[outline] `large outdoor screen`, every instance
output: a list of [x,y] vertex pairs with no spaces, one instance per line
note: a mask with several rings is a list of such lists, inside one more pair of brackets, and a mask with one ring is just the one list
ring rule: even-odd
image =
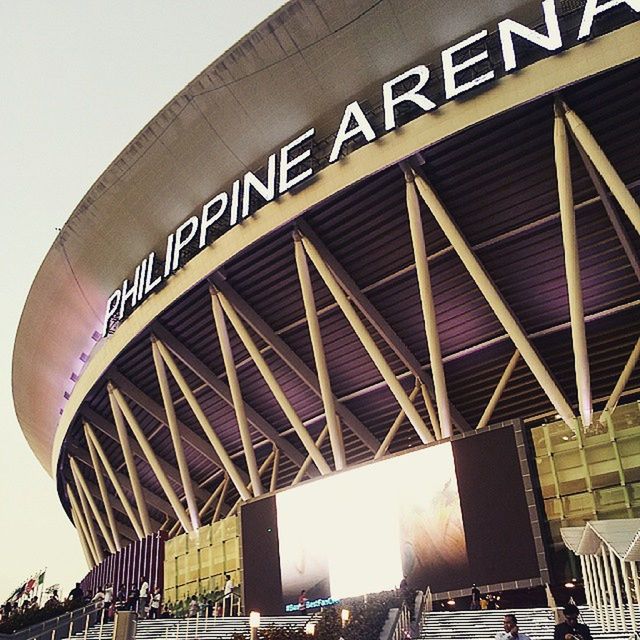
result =
[[431,446],[312,481],[244,505],[242,515],[245,596],[248,606],[272,613],[283,611],[287,604],[294,604],[304,588],[310,601],[338,599],[396,588],[404,575],[415,588],[430,586],[434,593],[468,587],[471,583],[492,584],[539,577],[539,568],[514,434],[511,428],[505,428]]

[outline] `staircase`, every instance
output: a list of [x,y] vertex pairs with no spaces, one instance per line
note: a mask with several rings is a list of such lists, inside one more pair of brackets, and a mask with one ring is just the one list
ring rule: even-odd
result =
[[[249,617],[204,618],[143,620],[138,622],[137,627],[136,640],[230,640],[234,633],[243,634],[249,639]],[[283,616],[279,617],[261,617],[261,628],[266,628],[270,626],[287,626],[302,629],[309,620],[311,616]],[[87,640],[111,640],[113,633],[113,623],[104,624],[101,632],[100,625],[96,625],[88,630]],[[71,637],[77,640],[82,639],[85,635],[81,633]]]
[[[498,631],[503,630],[502,621],[505,613],[514,613],[517,617],[519,629],[533,640],[552,640],[555,622],[551,610],[547,608],[496,610],[487,611],[431,612],[424,615],[423,626],[419,639],[424,640],[492,640]],[[628,611],[627,614],[627,631],[604,631],[601,625],[596,622],[594,612],[587,607],[581,607],[582,621],[588,625],[595,640],[626,640],[632,636]],[[636,616],[640,622],[640,610]]]

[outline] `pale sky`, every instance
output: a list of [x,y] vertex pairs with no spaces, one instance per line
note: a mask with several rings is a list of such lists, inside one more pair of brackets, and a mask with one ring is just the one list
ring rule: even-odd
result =
[[88,571],[75,531],[59,504],[54,481],[45,473],[26,443],[15,417],[11,393],[11,359],[16,328],[29,288],[43,258],[74,207],[105,168],[147,122],[201,70],[282,4],[281,0],[102,0],[0,0],[0,79],[0,220],[2,225],[0,347],[0,417],[2,436],[0,447],[0,602],[33,573],[48,567],[45,585],[60,583],[65,593]]

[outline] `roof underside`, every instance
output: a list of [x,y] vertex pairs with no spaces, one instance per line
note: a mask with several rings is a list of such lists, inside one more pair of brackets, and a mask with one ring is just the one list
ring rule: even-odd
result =
[[[528,335],[574,409],[577,399],[553,149],[553,105],[550,96],[506,113],[422,151],[425,173]],[[304,215],[307,222],[427,370],[429,362],[406,211],[404,179],[399,167],[392,167],[366,179]],[[571,159],[592,392],[597,410],[610,394],[640,332],[640,284],[574,147]],[[515,347],[425,207],[423,221],[449,398],[470,426],[476,425]],[[256,243],[226,265],[220,274],[314,372],[315,367],[295,265],[291,225]],[[311,272],[333,392],[380,441],[398,414],[399,406],[313,267]],[[572,87],[563,97],[584,120],[636,198],[640,200],[640,128],[640,63],[635,63]],[[208,282],[202,282],[157,320],[222,380],[227,380],[213,320]],[[303,447],[233,329],[228,326],[244,400],[302,453]],[[525,363],[520,361],[495,411],[492,422],[556,413]],[[314,438],[324,427],[322,402],[257,334],[253,334],[283,389]],[[246,469],[234,411],[191,370],[180,366],[223,444],[240,468]],[[118,357],[112,368],[158,404],[162,402],[151,354],[150,327]],[[157,455],[177,468],[168,428],[134,402],[134,410]],[[205,453],[185,444],[191,477],[208,495],[221,476]],[[86,398],[85,407],[112,423],[105,377]],[[179,419],[204,441],[208,441],[172,378],[171,388]],[[388,345],[371,329],[378,345],[408,391],[415,381]],[[345,442],[349,464],[371,458],[373,453],[346,427]],[[421,443],[406,419],[391,446],[393,452]],[[66,450],[77,454],[86,449],[79,416],[66,437]],[[117,442],[98,429],[98,438],[116,467],[124,464]],[[142,482],[152,493],[163,495],[149,464],[137,459]],[[278,486],[286,486],[298,469],[283,455]],[[271,453],[271,445],[256,431],[252,433],[259,463]],[[640,254],[639,236],[622,213],[623,225],[636,255]],[[640,373],[637,367],[626,387],[638,398]],[[60,479],[71,476],[63,451]],[[152,506],[151,516],[161,523],[167,514]],[[420,399],[417,408],[427,424],[429,415]],[[81,466],[87,478],[97,483],[91,467]],[[321,450],[332,464],[328,441]],[[172,480],[175,490],[183,496],[179,481]]]

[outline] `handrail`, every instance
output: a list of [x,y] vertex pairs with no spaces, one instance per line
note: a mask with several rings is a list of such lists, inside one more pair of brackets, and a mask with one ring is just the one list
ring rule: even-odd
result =
[[86,614],[94,612],[98,606],[93,602],[76,609],[73,609],[55,617],[49,618],[21,629],[16,630],[10,634],[0,634],[0,638],[9,638],[12,640],[16,640],[20,638],[35,638],[45,632],[66,624],[71,621]]

